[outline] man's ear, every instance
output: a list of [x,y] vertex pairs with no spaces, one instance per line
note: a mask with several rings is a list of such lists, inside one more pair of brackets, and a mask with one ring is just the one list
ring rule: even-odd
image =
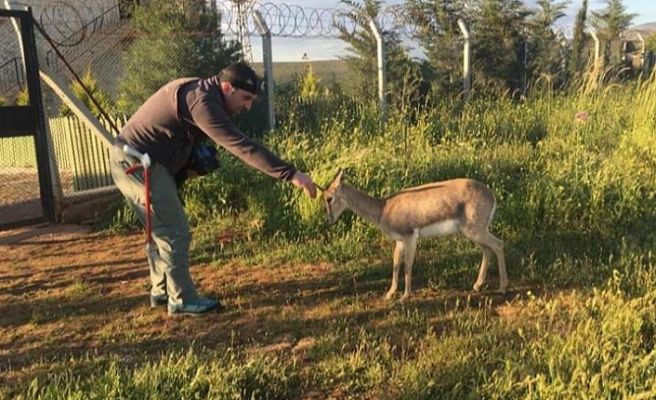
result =
[[236,90],[235,89],[230,82],[225,81],[221,81],[220,83],[221,91],[225,94],[232,93]]

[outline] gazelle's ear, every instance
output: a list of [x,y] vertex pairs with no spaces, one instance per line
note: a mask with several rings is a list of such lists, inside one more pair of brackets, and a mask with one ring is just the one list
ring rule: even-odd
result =
[[342,174],[342,170],[340,168],[328,185],[330,187],[334,186],[338,186],[340,183]]
[[339,184],[341,184],[343,179],[344,174],[344,170],[343,170],[340,168],[335,179],[335,181]]

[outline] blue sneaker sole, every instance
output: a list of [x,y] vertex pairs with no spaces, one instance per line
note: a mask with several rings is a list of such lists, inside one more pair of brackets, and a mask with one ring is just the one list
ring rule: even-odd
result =
[[168,316],[183,316],[187,315],[196,316],[200,316],[205,315],[213,311],[219,311],[224,308],[219,304],[214,306],[206,309],[202,311],[192,311],[181,309],[174,309],[168,308]]

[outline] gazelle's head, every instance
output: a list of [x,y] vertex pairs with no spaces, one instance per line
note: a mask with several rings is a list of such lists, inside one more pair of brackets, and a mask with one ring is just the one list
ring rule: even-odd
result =
[[328,223],[331,225],[337,221],[347,206],[342,194],[342,185],[343,171],[339,170],[336,176],[325,190],[323,190],[322,196],[326,207]]

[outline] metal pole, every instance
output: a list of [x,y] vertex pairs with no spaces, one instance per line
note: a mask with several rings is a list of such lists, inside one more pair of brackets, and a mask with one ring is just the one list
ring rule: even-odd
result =
[[[20,32],[20,28],[18,23],[17,18],[10,18],[15,31],[17,34],[17,38],[19,46],[21,53],[21,59],[25,60],[25,55],[23,45],[22,37]],[[20,5],[14,1],[8,0],[4,0],[4,4],[6,9],[11,10],[16,10],[21,9]],[[24,9],[24,7],[21,8]]]
[[645,41],[642,35],[638,32],[636,32],[638,40],[641,42],[641,53],[644,57],[645,51]]
[[385,50],[383,36],[379,27],[375,20],[370,19],[369,24],[377,42],[377,53],[378,75],[378,94],[380,107],[381,121],[384,124],[386,120],[387,108],[385,92],[386,90],[386,79],[385,56]]
[[471,82],[471,57],[470,38],[470,34],[467,27],[462,19],[458,19],[457,23],[462,33],[464,38],[463,59],[463,89],[465,101],[468,101],[470,96]]
[[595,72],[598,71],[600,59],[600,42],[596,33],[594,30],[589,31],[595,43],[594,60],[594,66]]
[[265,72],[267,100],[268,126],[269,130],[275,130],[274,97],[273,63],[272,58],[272,47],[271,32],[268,27],[265,20],[259,11],[255,9],[254,13],[254,21],[258,30],[262,36],[263,50],[263,61]]
[[61,188],[58,181],[58,171],[52,169],[56,167],[54,149],[46,123],[39,76],[39,69],[35,33],[33,23],[32,9],[28,6],[27,11],[21,18],[21,34],[24,53],[25,57],[24,61],[25,65],[30,106],[34,112],[36,131],[34,137],[36,148],[36,156],[39,173],[40,195],[45,218],[51,222],[58,222],[61,203],[57,204],[61,199],[53,190],[53,186]]
[[[37,161],[39,168],[45,171],[49,177],[50,181],[45,183],[45,191],[43,187],[44,183],[40,183],[43,207],[45,212],[45,217],[51,221],[55,221],[59,219],[63,210],[64,198],[63,190],[60,178],[60,173],[54,149],[54,145],[49,127],[45,122],[45,113],[43,105],[43,98],[39,82],[38,55],[36,48],[36,39],[33,24],[32,8],[19,6],[14,1],[4,0],[5,7],[10,10],[16,10],[21,7],[29,12],[29,22],[24,19],[20,27],[16,18],[11,18],[17,37],[22,59],[25,66],[25,74],[29,76],[31,67],[30,61],[37,66],[36,73],[36,79],[31,88],[29,79],[26,75],[21,81],[21,75],[16,75],[21,84],[27,80],[30,105],[39,111],[37,135],[36,142],[45,147],[46,151],[46,162],[39,161],[37,156]],[[27,45],[34,46],[33,51],[26,52],[24,38],[32,42]],[[22,24],[29,25],[29,27],[23,27]],[[41,172],[39,175],[41,180]]]

